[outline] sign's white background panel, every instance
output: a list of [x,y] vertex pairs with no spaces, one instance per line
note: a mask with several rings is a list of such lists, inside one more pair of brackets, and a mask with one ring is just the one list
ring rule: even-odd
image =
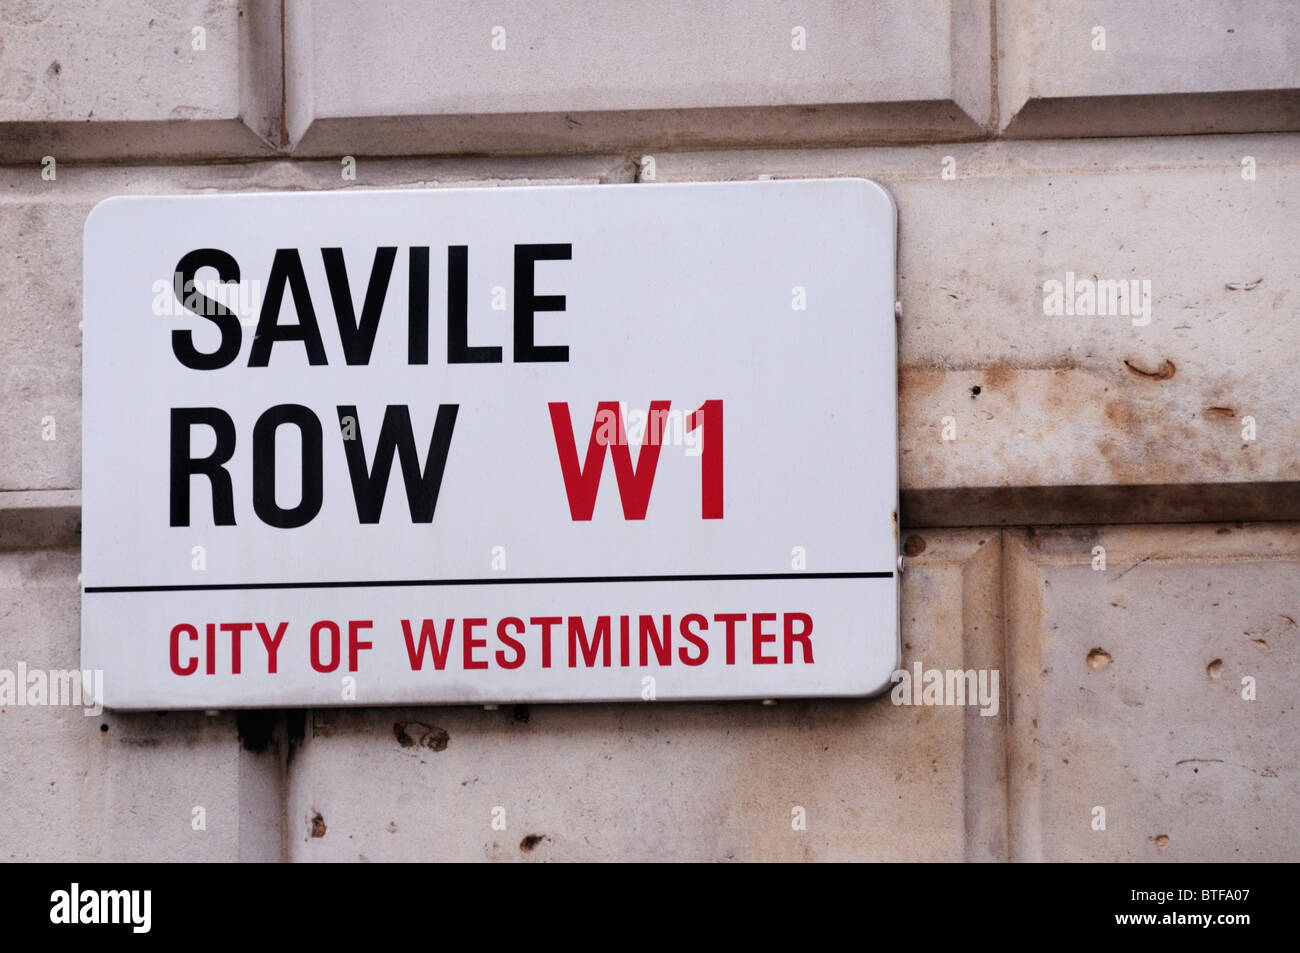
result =
[[[92,212],[85,229],[83,500],[83,667],[103,669],[106,704],[126,708],[643,699],[650,675],[656,699],[869,694],[886,686],[897,661],[895,214],[889,195],[870,181],[843,179],[722,184],[349,192],[109,199]],[[328,364],[312,366],[301,341],[277,341],[264,368],[248,366],[258,313],[244,314],[240,355],[219,370],[190,370],[172,352],[172,330],[188,328],[199,351],[215,352],[221,339],[214,322],[187,312],[155,314],[181,257],[197,248],[222,249],[238,262],[241,279],[264,295],[276,249],[298,249]],[[629,414],[667,400],[672,411],[643,520],[624,519],[612,458],[606,454],[592,520],[573,520],[547,404],[567,401],[581,464],[601,401],[623,401]],[[434,519],[414,524],[396,459],[378,524],[360,523],[336,407],[354,404],[368,465],[388,405],[408,406],[420,463],[425,462],[439,404],[459,405]],[[297,529],[268,527],[253,507],[253,431],[259,416],[278,404],[304,404],[321,422],[323,497],[318,515]],[[209,479],[192,476],[189,526],[169,525],[172,409],[217,407],[233,419],[237,442],[229,463],[236,526],[215,526]],[[342,248],[355,309],[360,313],[378,247],[398,248],[369,364],[346,364],[320,249]],[[535,314],[535,342],[568,347],[566,362],[514,362],[515,245],[570,244],[571,259],[535,263],[535,295],[563,296],[563,308]],[[723,401],[724,518],[702,519],[700,430],[683,436],[679,420],[710,400]],[[447,364],[448,246],[467,246],[468,344],[502,348],[501,363]],[[408,364],[409,250],[429,247],[429,363]],[[301,496],[299,432],[285,425],[277,433],[276,500],[291,508]],[[451,628],[444,665],[413,668],[401,620]],[[609,666],[571,652],[570,617],[580,617],[589,641],[603,614],[611,617]],[[671,662],[640,661],[639,618],[671,616]],[[311,629],[324,619],[339,625],[341,657],[332,671],[313,668]],[[240,634],[240,672],[233,672],[231,631],[205,627],[261,622],[272,636],[286,622],[273,673],[258,629]],[[811,659],[784,637],[789,613],[809,617]],[[696,665],[700,650],[678,628],[692,612],[705,616],[708,657]],[[497,636],[499,621],[521,618],[523,663],[509,669],[518,654]],[[355,664],[349,665],[348,622],[369,621]],[[550,666],[543,667],[541,618],[563,618],[551,631]],[[279,323],[296,325],[301,304],[286,290]],[[215,436],[193,427],[193,456],[210,453]],[[629,659],[621,658],[620,617],[630,616]],[[730,664],[723,614],[737,614]],[[754,615],[767,613],[757,628],[776,637],[754,648]],[[329,669],[331,642],[325,637],[317,661]]]

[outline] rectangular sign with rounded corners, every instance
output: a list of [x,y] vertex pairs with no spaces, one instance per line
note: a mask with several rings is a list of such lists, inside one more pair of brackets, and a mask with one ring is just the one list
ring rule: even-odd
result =
[[898,663],[895,209],[886,191],[867,180],[835,180],[109,198],[94,209],[85,225],[82,668],[102,671],[102,703],[124,709],[857,696],[882,691]]

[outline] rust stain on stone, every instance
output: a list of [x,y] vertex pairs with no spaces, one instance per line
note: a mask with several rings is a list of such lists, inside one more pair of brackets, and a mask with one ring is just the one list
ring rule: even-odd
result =
[[923,552],[926,548],[926,542],[924,538],[915,534],[911,534],[905,540],[903,546],[903,551],[906,556],[911,557],[917,556]]
[[984,383],[990,388],[996,390],[1005,389],[1015,375],[1015,369],[1008,362],[995,362],[987,367],[983,373]]
[[1104,412],[1106,420],[1115,427],[1127,431],[1135,424],[1135,416],[1131,408],[1119,400],[1110,400],[1105,403]]
[[918,400],[937,392],[943,383],[945,375],[941,369],[926,365],[906,365],[899,368],[899,383],[900,395],[906,394],[910,400]]
[[323,838],[327,832],[327,827],[320,812],[316,812],[311,819],[310,836],[313,838]]
[[1176,372],[1176,368],[1172,361],[1166,359],[1160,367],[1154,371],[1145,370],[1136,366],[1130,360],[1125,360],[1124,364],[1129,371],[1138,376],[1148,380],[1161,381],[1171,379]]

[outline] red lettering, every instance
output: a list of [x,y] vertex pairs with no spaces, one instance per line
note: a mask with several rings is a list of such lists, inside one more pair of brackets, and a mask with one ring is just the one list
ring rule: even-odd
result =
[[715,614],[714,622],[723,622],[727,625],[725,635],[726,641],[726,664],[735,665],[735,627],[736,623],[744,621],[747,617],[745,613],[733,613],[729,614]]
[[282,621],[278,626],[276,636],[272,639],[265,623],[258,622],[257,628],[268,653],[268,673],[277,674],[277,660],[278,648],[286,632],[288,623]]
[[523,664],[525,657],[524,645],[506,633],[507,625],[516,628],[516,634],[522,634],[526,625],[520,618],[508,617],[499,621],[497,628],[497,636],[500,641],[506,644],[514,650],[515,656],[513,660],[507,661],[502,650],[497,650],[495,654],[498,665],[506,669],[517,669]]
[[488,661],[474,659],[472,654],[475,649],[487,646],[486,638],[476,638],[473,634],[473,629],[486,625],[486,618],[465,618],[463,622],[463,666],[465,670],[473,670],[488,669]]
[[357,671],[359,650],[370,650],[373,646],[371,642],[361,642],[358,638],[359,629],[371,629],[374,623],[370,620],[349,620],[349,671]]
[[703,519],[722,519],[724,515],[724,490],[723,467],[724,440],[723,423],[723,400],[708,400],[697,410],[687,417],[687,432],[701,428],[701,514]]
[[640,666],[648,666],[648,644],[653,643],[657,661],[659,665],[670,665],[672,656],[670,643],[671,639],[671,617],[666,613],[663,617],[662,642],[654,623],[654,617],[650,615],[641,615],[639,619],[640,651]]
[[172,628],[170,635],[170,661],[171,669],[175,675],[186,676],[193,674],[198,669],[198,661],[196,657],[191,657],[187,666],[182,667],[180,663],[179,646],[179,639],[182,633],[187,633],[187,637],[196,642],[198,638],[198,632],[194,626],[187,624],[178,624]]
[[232,674],[241,674],[241,638],[243,633],[253,628],[253,623],[225,623],[220,625],[221,631],[231,633],[231,646]]
[[[661,449],[662,421],[670,407],[670,401],[651,401],[646,435],[639,450],[637,464],[633,467],[623,417],[617,401],[602,401],[598,406],[584,463],[579,464],[569,408],[567,402],[553,402],[548,404],[563,478],[572,519],[578,522],[592,519],[607,445],[613,462],[624,516],[627,520],[644,520]],[[608,419],[611,414],[616,423],[617,435],[612,443],[602,436],[602,416]]]
[[[316,671],[324,673],[335,671],[340,663],[340,630],[337,624],[327,620],[314,623],[311,629],[311,664]],[[327,666],[321,658],[320,634],[322,630],[328,631],[330,640],[330,661]]]
[[679,647],[678,653],[680,660],[688,666],[697,666],[703,664],[708,658],[708,646],[706,641],[700,637],[698,633],[691,630],[691,625],[707,630],[708,622],[706,617],[696,612],[685,616],[680,620],[679,631],[683,638],[698,648],[698,656],[693,658],[689,655],[686,646]]
[[542,668],[546,669],[551,667],[551,628],[563,622],[562,617],[534,617],[529,620],[531,625],[542,625]]
[[754,664],[775,664],[779,661],[775,656],[767,657],[762,654],[762,646],[769,642],[774,642],[776,638],[776,632],[764,633],[762,629],[762,622],[774,622],[776,618],[776,613],[755,613],[752,618],[752,647]]
[[577,667],[577,658],[580,646],[586,668],[594,667],[598,649],[603,649],[602,667],[609,667],[611,646],[610,635],[610,616],[597,616],[594,633],[589,643],[581,617],[574,616],[569,618],[569,668]]
[[215,674],[216,638],[216,626],[212,623],[207,623],[205,628],[206,640],[206,673],[210,675]]
[[[784,614],[784,660],[786,664],[791,664],[793,660],[793,646],[796,641],[803,646],[803,663],[813,663],[813,656],[810,638],[813,628],[811,617],[805,613],[797,612]],[[795,621],[800,621],[802,625],[802,631],[795,633],[794,628]]]
[[446,620],[441,643],[437,640],[437,628],[432,619],[422,619],[419,645],[417,649],[410,621],[403,619],[402,624],[410,664],[413,671],[422,671],[426,646],[430,649],[436,671],[442,671],[447,661],[449,642],[454,620],[450,619]]

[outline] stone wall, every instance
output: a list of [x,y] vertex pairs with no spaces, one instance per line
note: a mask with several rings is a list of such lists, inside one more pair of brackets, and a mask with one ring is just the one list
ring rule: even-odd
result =
[[[79,662],[81,228],[92,205],[110,195],[386,188],[869,176],[894,194],[900,216],[900,474],[902,491],[904,667],[998,671],[998,712],[876,700],[606,705],[83,715],[79,708],[8,706],[0,715],[0,859],[575,860],[581,859],[1298,860],[1300,624],[1300,349],[1300,7],[1286,0],[839,0],[811,4],[730,0],[344,3],[340,0],[75,3],[66,0],[0,1],[0,649],[0,668],[73,669]],[[1046,315],[1044,284],[1071,276],[1149,287],[1145,315]]]

